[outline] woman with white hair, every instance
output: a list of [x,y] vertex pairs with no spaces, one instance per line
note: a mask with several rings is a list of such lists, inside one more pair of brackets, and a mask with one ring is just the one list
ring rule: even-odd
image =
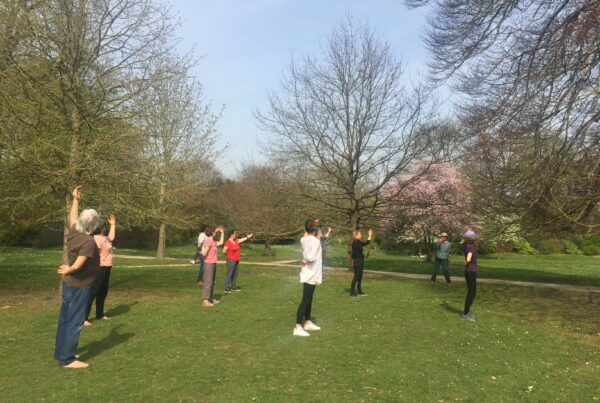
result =
[[469,230],[464,234],[465,244],[465,278],[467,286],[467,293],[463,313],[460,318],[471,321],[475,321],[476,317],[469,311],[476,296],[477,265],[477,251],[474,242],[476,238],[476,234],[473,230]]
[[68,264],[61,265],[57,272],[62,275],[62,298],[57,331],[54,356],[63,368],[85,368],[89,365],[76,359],[76,355],[80,333],[82,328],[91,294],[91,287],[99,274],[100,262],[99,251],[92,235],[99,225],[99,216],[95,209],[87,209],[78,214],[79,207],[78,203],[82,190],[82,186],[77,186],[73,191],[73,200],[69,216],[69,231],[67,237],[67,252]]

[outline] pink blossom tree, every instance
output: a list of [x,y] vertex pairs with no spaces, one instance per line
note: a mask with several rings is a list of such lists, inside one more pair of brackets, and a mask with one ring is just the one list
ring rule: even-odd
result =
[[438,234],[442,232],[448,232],[451,236],[462,232],[473,220],[468,189],[457,167],[450,164],[433,164],[425,174],[421,174],[423,169],[422,164],[416,164],[409,168],[409,174],[398,177],[388,185],[384,191],[386,195],[393,195],[384,208],[382,225],[385,235],[397,240],[412,240],[419,244],[426,249],[428,261],[431,257],[432,247]]

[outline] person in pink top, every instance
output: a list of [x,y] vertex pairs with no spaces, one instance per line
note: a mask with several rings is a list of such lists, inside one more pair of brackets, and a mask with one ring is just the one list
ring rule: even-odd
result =
[[227,272],[225,278],[225,293],[231,293],[231,291],[240,291],[236,284],[240,258],[240,244],[250,239],[254,235],[250,234],[240,239],[237,238],[237,233],[234,229],[229,232],[228,239],[225,244],[223,251],[226,255]]
[[[216,273],[217,255],[217,248],[224,244],[224,240],[223,227],[217,227],[215,230],[212,226],[208,226],[205,231],[207,238],[204,243],[202,253],[205,259],[205,264],[204,268],[202,289],[203,307],[211,307],[220,302],[213,298],[213,292]],[[220,233],[220,239],[218,242],[214,240],[215,233]]]
[[94,235],[94,239],[98,248],[100,256],[100,273],[94,284],[88,305],[86,319],[83,325],[88,326],[93,324],[89,321],[89,317],[94,299],[96,302],[96,319],[101,319],[106,320],[111,319],[105,315],[104,308],[105,301],[108,293],[110,275],[113,262],[113,251],[112,242],[114,241],[116,232],[116,218],[112,213],[107,220],[108,226],[105,222]]

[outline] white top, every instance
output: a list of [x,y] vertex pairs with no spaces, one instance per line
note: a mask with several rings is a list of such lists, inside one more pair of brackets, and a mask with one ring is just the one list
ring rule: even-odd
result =
[[204,232],[202,232],[199,234],[198,241],[198,248],[202,248],[204,244],[204,243],[208,237],[207,236]]
[[303,259],[308,260],[308,264],[302,267],[300,274],[300,282],[312,284],[322,284],[322,252],[321,243],[318,238],[312,235],[308,235],[301,239],[301,243],[303,251]]

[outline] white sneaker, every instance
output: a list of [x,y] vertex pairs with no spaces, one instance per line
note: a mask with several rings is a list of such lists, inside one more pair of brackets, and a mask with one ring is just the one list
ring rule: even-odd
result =
[[311,331],[321,330],[321,328],[313,323],[312,322],[308,324],[305,324],[304,326],[304,330]]
[[190,263],[193,265],[197,264],[196,263],[194,260],[190,260]]
[[302,336],[304,337],[309,336],[311,335],[302,328],[303,327],[297,327],[299,328],[294,328],[293,333],[294,336]]

